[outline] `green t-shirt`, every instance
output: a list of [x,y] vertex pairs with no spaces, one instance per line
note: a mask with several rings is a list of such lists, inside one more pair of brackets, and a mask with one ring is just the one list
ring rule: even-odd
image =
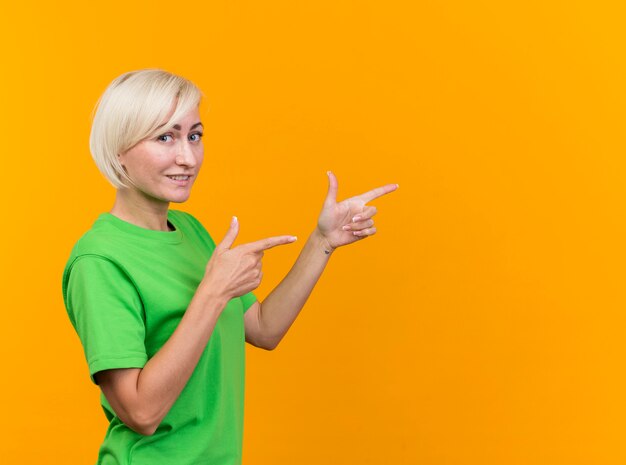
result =
[[[203,226],[191,214],[170,209],[167,219],[176,229],[169,232],[149,230],[126,222],[109,213],[102,213],[74,247],[63,273],[63,295],[68,315],[82,343],[92,382],[94,373],[105,369],[143,367],[168,339],[177,327],[204,275],[206,265],[216,245]],[[153,435],[144,436],[135,432],[122,423],[102,393],[101,402],[105,414],[110,423],[99,452],[97,464],[144,465],[240,465],[242,448],[245,360],[245,337],[243,314],[257,300],[253,293],[249,293],[229,301],[219,318],[202,356],[184,389]]]

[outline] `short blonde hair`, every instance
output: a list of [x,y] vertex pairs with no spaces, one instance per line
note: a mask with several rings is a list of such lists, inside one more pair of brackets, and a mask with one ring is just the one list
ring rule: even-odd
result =
[[[197,86],[183,77],[158,69],[144,69],[123,74],[112,81],[99,99],[94,110],[89,144],[92,156],[101,172],[115,188],[129,187],[132,182],[117,157],[143,140],[171,129],[182,116],[199,105],[203,94]],[[175,110],[169,120],[164,121],[175,106]]]

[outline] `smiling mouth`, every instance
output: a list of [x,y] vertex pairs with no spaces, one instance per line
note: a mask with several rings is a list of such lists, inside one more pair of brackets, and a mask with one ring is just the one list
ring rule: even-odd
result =
[[190,179],[192,177],[189,175],[165,175],[169,178],[173,180],[181,181],[185,181]]

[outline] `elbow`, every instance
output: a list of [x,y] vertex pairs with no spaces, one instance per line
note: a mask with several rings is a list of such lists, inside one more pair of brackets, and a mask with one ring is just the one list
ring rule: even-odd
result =
[[158,425],[150,424],[142,425],[144,424],[135,424],[132,426],[127,424],[126,426],[127,426],[131,429],[136,433],[140,434],[143,436],[152,436],[156,431],[158,427]]
[[155,433],[166,413],[163,406],[157,403],[144,400],[140,397],[137,389],[139,375],[141,370],[137,368],[130,369],[118,369],[104,370],[95,374],[94,378],[99,384],[103,394],[120,421],[130,429],[139,434],[149,437]]
[[260,339],[255,339],[247,338],[246,341],[250,344],[257,348],[265,350],[270,351],[274,350],[278,345],[281,339],[275,340],[266,338]]
[[272,351],[277,348],[280,342],[280,339],[270,339],[263,341],[263,343],[259,346],[263,349],[267,351]]
[[264,345],[259,347],[263,349],[264,350],[269,351],[273,351],[277,346],[277,344],[275,345]]
[[160,422],[154,420],[151,416],[139,414],[138,413],[127,419],[126,421],[120,418],[130,429],[141,435],[146,436],[152,436],[156,431],[160,423]]

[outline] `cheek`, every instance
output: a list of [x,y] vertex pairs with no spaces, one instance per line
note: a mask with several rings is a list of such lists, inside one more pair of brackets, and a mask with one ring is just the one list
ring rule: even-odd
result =
[[196,159],[197,169],[200,169],[204,161],[204,154],[205,153],[201,152],[197,154]]

